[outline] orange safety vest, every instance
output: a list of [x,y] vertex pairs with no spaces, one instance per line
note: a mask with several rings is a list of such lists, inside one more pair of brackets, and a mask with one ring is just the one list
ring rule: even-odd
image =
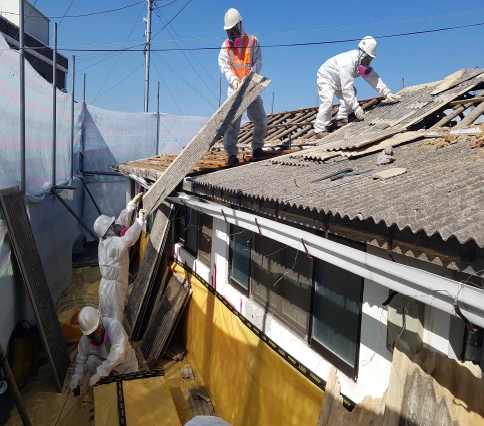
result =
[[230,47],[229,41],[226,39],[226,47],[229,60],[229,63],[234,74],[241,79],[248,75],[252,66],[251,60],[252,58],[252,50],[255,44],[256,38],[255,36],[245,34],[243,39],[243,43],[241,47]]

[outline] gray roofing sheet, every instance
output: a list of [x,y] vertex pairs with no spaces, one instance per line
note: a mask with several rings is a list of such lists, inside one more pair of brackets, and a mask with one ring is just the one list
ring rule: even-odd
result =
[[[440,149],[428,148],[428,141],[418,141],[394,148],[396,162],[385,166],[376,166],[377,153],[358,158],[334,157],[323,164],[307,161],[307,167],[293,167],[281,164],[273,164],[270,160],[198,177],[193,180],[202,186],[212,186],[259,199],[279,201],[284,204],[300,208],[307,208],[343,217],[365,219],[372,218],[376,223],[383,222],[388,226],[395,225],[400,229],[408,228],[414,233],[423,230],[429,237],[438,232],[445,241],[454,235],[461,244],[473,239],[480,247],[484,247],[484,186],[481,181],[484,174],[484,151],[477,149],[471,149],[469,141],[460,142]],[[348,167],[358,171],[371,169],[379,171],[396,167],[405,167],[408,173],[384,181],[372,179],[372,172],[357,176],[350,176],[334,181],[326,180],[301,188],[295,185],[294,180],[305,182]]]
[[[364,121],[353,121],[322,139],[319,145],[327,150],[338,150],[361,146],[365,145],[365,135],[370,136],[367,143],[372,143],[371,136],[384,133],[385,130],[391,134],[391,130],[405,129],[442,108],[449,102],[484,81],[484,69],[463,69],[453,74],[442,81],[406,89],[400,92],[402,98],[401,102],[395,103],[385,101],[376,105],[366,113]],[[447,90],[431,95],[437,88],[451,86]],[[446,81],[452,81],[452,85],[443,86]]]

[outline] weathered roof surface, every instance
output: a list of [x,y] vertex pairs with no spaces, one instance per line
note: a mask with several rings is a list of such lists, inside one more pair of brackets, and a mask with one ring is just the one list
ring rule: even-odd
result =
[[[299,163],[306,167],[293,167],[269,160],[235,169],[213,173],[192,179],[195,188],[212,187],[258,199],[276,201],[284,205],[347,217],[351,219],[373,219],[375,223],[384,222],[387,227],[395,225],[401,230],[407,228],[416,233],[422,229],[429,237],[438,232],[445,241],[454,235],[461,244],[473,239],[480,247],[484,247],[484,186],[481,178],[484,174],[484,151],[480,148],[471,148],[471,143],[478,145],[476,137],[464,136],[454,138],[417,141],[394,148],[394,163],[383,166],[376,166],[377,153],[357,158],[336,156],[323,163],[301,159]],[[361,175],[349,176],[333,181],[328,179],[302,187],[295,186],[295,178],[299,184],[351,167],[355,171],[374,170]],[[384,181],[371,178],[374,172],[402,166],[407,169],[406,173]]]
[[[363,102],[367,111],[364,121],[353,121],[322,139],[310,143],[313,132],[311,123],[317,112],[316,108],[303,109],[269,116],[271,144],[286,143],[290,133],[294,148],[299,144],[299,149],[273,159],[230,169],[215,171],[193,180],[200,189],[212,187],[264,200],[272,200],[292,207],[308,209],[354,219],[372,219],[389,227],[395,225],[401,230],[408,228],[415,233],[423,230],[429,237],[437,233],[445,240],[453,236],[462,244],[473,239],[480,247],[484,247],[484,216],[480,208],[484,195],[480,179],[484,171],[484,155],[481,151],[484,141],[483,137],[449,135],[449,128],[440,127],[455,123],[464,112],[469,113],[464,120],[470,124],[484,112],[483,93],[470,92],[484,89],[484,69],[463,69],[438,82],[409,87],[400,91],[403,100],[397,104],[377,99]],[[328,173],[348,168],[358,171],[387,169],[401,166],[407,169],[406,173],[384,181],[371,179],[371,173],[345,177],[336,181],[324,180],[301,188],[295,185],[294,179],[301,183],[317,179]],[[114,166],[116,170],[132,173],[155,181],[173,160],[174,156],[165,156]],[[211,171],[227,167],[225,154],[209,153],[192,173]],[[394,148],[396,162],[387,166],[376,166],[376,158],[384,148]],[[251,124],[246,124],[239,138],[239,145],[250,144]],[[441,132],[444,137],[421,141],[429,130]]]

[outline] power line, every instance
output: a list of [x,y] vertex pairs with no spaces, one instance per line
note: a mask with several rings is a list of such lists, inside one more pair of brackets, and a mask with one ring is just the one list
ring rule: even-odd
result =
[[[393,38],[441,32],[446,31],[461,29],[484,26],[484,22],[480,23],[466,25],[419,31],[378,36],[374,36],[375,39]],[[327,41],[283,44],[263,45],[259,46],[265,48],[290,47],[306,46],[317,45],[326,45],[360,41],[362,38],[354,38],[352,39],[347,39]],[[198,48],[186,48],[152,49],[152,51],[157,52],[184,51],[220,50],[220,47],[200,47]],[[59,49],[61,50],[70,51],[115,52],[123,51],[120,49]],[[132,51],[144,51],[139,49],[130,49]]]
[[216,109],[215,105],[211,103],[208,99],[207,100],[203,94],[202,94],[192,85],[175,69],[165,60],[156,52],[154,52],[155,54],[164,64],[167,67],[176,75],[193,91],[197,94],[206,102],[215,109]]
[[[214,97],[217,101],[217,96],[210,88],[196,69],[190,60],[187,56],[183,50],[182,52],[181,52],[199,78],[200,80]],[[164,24],[164,23],[160,15],[155,11],[155,12],[162,23]],[[167,30],[170,36],[174,39],[171,33],[169,28],[167,26]],[[179,47],[179,43],[175,42],[177,46],[178,47]]]
[[167,22],[167,24],[162,27],[153,37],[152,35],[152,39],[156,37],[159,33],[169,25],[182,11],[190,4],[192,0],[188,0],[188,1],[175,15],[171,20]]
[[144,66],[144,62],[143,60],[142,64],[135,69],[133,71],[120,81],[105,92],[96,98],[98,99],[110,92],[112,90],[127,79],[128,78],[137,71],[143,66]]
[[57,25],[60,26],[61,23],[66,16],[66,15],[72,6],[75,0],[72,0],[69,6]]
[[[218,88],[219,85],[217,81],[214,80],[212,76],[206,69],[203,65],[194,54],[190,49],[190,52],[194,58],[200,66],[214,83],[217,88]],[[175,43],[178,41],[181,41],[188,49],[188,47],[185,42],[181,39],[176,30],[172,25],[170,25],[176,36],[179,37],[179,40],[176,40],[172,38]],[[164,19],[164,17],[160,11],[161,17],[162,15]]]
[[[102,85],[91,104],[92,104],[98,99],[99,95],[104,87],[104,86],[112,73],[118,61],[121,56],[122,52],[120,52],[117,57],[116,60],[112,66]],[[125,46],[131,36],[140,16],[144,9],[144,5],[143,5],[137,17],[136,18],[132,28],[125,42]],[[124,45],[123,48],[125,47]]]
[[174,102],[176,104],[182,115],[184,115],[184,114],[181,108],[177,102],[175,98],[170,90],[168,86],[165,82],[161,74],[161,73],[157,67],[155,62],[153,62],[153,64],[160,78]]
[[[30,8],[29,14],[25,19],[24,24],[25,24],[31,15],[32,12],[38,0],[35,0],[33,4],[31,10]],[[4,11],[3,13],[5,13]]]
[[[73,15],[68,15],[64,14],[63,16],[45,16],[45,18],[52,19],[76,18],[88,17],[96,15],[109,13],[118,11],[133,7],[140,4],[144,3],[144,1],[140,1],[126,6],[113,9],[96,12],[89,13],[85,14]],[[2,14],[19,15],[18,13],[2,11]],[[44,16],[33,16],[33,18],[44,18]],[[70,5],[66,12],[70,9]],[[36,1],[34,4],[35,5]]]

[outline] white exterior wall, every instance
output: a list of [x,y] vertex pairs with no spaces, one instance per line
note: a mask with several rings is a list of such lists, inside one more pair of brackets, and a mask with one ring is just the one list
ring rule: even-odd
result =
[[[309,347],[307,342],[294,333],[271,314],[264,311],[262,307],[242,294],[228,282],[229,250],[229,225],[219,220],[214,220],[212,238],[212,264],[210,269],[187,253],[181,246],[175,244],[175,257],[192,268],[221,293],[227,301],[282,348],[326,381],[332,365]],[[363,297],[359,357],[358,378],[356,382],[342,373],[338,372],[342,393],[357,403],[362,401],[366,394],[374,398],[381,398],[387,389],[391,372],[393,354],[387,348],[387,308],[381,305],[388,297],[389,289],[365,278]],[[430,306],[431,298],[426,302],[423,339],[425,347],[453,358],[460,357],[464,327],[461,320]],[[453,278],[453,272],[448,269],[401,255],[393,254],[396,262],[418,268],[445,277]],[[367,246],[367,252],[380,257],[387,257],[386,251],[372,246]]]
[[[48,46],[49,44],[49,19],[45,17],[42,13],[27,1],[24,1],[24,15],[26,19],[25,24],[25,32],[38,40]],[[19,0],[0,0],[0,15],[19,27],[20,22],[19,17]]]

